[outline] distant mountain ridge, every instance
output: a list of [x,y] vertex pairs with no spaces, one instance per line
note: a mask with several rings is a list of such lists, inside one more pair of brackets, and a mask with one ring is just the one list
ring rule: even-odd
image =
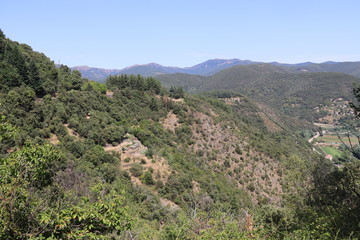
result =
[[[257,62],[248,60],[232,59],[211,59],[199,64],[189,67],[182,68],[178,67],[163,66],[156,63],[152,63],[139,65],[135,65],[121,69],[107,69],[84,66],[78,66],[72,67],[73,70],[77,70],[81,72],[83,77],[100,82],[105,80],[108,75],[130,74],[148,76],[157,76],[163,74],[172,74],[179,73],[195,75],[208,76],[215,74],[223,70],[230,68],[234,66],[245,65],[260,64],[265,62]],[[298,72],[337,72],[344,73],[358,77],[360,77],[360,62],[340,62],[326,61],[328,62],[320,63],[306,62],[302,63],[292,64],[273,62],[267,63],[275,66],[279,66],[287,68],[291,71]]]
[[191,67],[184,67],[186,68],[163,66],[156,63],[152,63],[139,65],[135,65],[121,69],[106,69],[93,67],[83,66],[78,66],[72,67],[73,70],[77,70],[81,72],[83,77],[93,80],[98,81],[103,81],[107,76],[111,75],[126,74],[130,74],[148,76],[156,76],[162,74],[166,74],[183,73],[187,74],[208,76],[216,73],[225,69],[238,65],[245,65],[254,64],[258,63],[249,60],[229,59],[212,59],[196,65]]

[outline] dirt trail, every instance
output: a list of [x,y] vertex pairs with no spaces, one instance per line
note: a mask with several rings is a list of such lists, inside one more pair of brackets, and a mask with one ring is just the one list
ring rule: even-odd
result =
[[318,138],[320,135],[319,131],[318,133],[317,131],[316,133],[312,138],[308,139],[308,142],[311,143],[315,140],[314,139]]

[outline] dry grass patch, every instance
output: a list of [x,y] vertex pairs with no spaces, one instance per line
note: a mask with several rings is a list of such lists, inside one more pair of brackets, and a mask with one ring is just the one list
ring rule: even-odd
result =
[[182,124],[179,124],[179,119],[176,114],[174,114],[171,110],[167,115],[167,117],[161,121],[161,125],[162,124],[164,128],[171,130],[173,132],[174,132],[176,127],[180,126]]
[[60,143],[59,139],[58,138],[55,134],[51,134],[49,140],[48,138],[49,142],[53,145],[56,145]]

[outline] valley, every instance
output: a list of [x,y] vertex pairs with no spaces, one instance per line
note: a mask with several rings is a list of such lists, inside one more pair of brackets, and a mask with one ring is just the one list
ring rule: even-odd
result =
[[359,141],[357,137],[359,130],[359,121],[356,117],[353,109],[350,105],[350,102],[342,98],[338,98],[329,100],[329,104],[321,107],[316,107],[316,112],[324,112],[324,116],[318,119],[314,124],[319,130],[319,136],[313,141],[315,146],[319,147],[325,154],[330,155],[328,158],[338,163],[342,161],[349,161],[349,155],[346,155],[347,148],[357,147],[359,145]]

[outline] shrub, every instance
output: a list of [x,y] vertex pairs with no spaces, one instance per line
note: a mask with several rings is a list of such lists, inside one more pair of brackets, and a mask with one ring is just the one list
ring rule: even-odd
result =
[[131,165],[130,172],[131,172],[133,176],[138,177],[142,175],[143,173],[143,166],[137,163],[132,163]]
[[148,158],[152,158],[154,153],[152,149],[153,148],[148,148],[145,153],[145,154]]
[[251,184],[247,185],[247,189],[253,192],[255,191],[255,187],[253,183],[249,183]]
[[152,177],[152,174],[148,171],[146,171],[141,177],[141,182],[147,185],[154,185],[155,183]]
[[235,149],[235,152],[240,155],[242,155],[243,152],[242,152],[241,148],[237,145]]
[[224,162],[224,166],[227,168],[231,167],[230,166],[230,162],[227,158]]

